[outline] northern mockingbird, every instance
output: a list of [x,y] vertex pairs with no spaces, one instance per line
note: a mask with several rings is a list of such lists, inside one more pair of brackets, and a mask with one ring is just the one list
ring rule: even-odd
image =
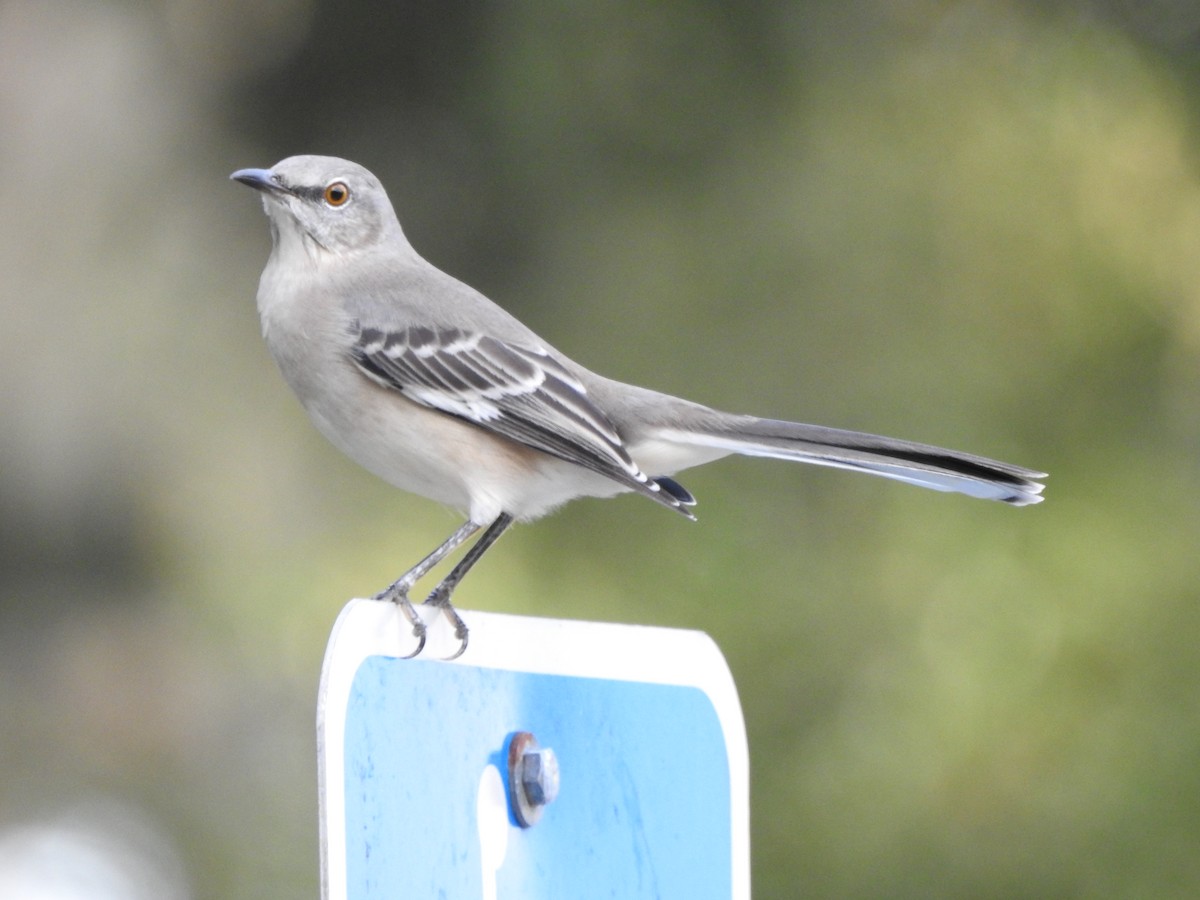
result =
[[485,532],[424,601],[448,617],[464,651],[468,630],[449,602],[464,575],[515,520],[533,520],[578,497],[606,497],[631,490],[692,519],[693,496],[671,477],[675,472],[735,453],[799,461],[875,474],[925,487],[1020,505],[1040,502],[1043,473],[973,455],[864,433],[720,412],[686,400],[602,377],[572,361],[486,297],[425,261],[409,244],[380,181],[360,165],[337,158],[295,155],[268,169],[239,169],[230,178],[260,191],[274,244],[256,298],[266,342],[280,369],[319,430],[349,457],[393,485],[466,512],[468,520],[436,549],[376,597],[399,604],[419,639],[415,656],[424,645],[425,626],[407,597],[416,582],[483,527]]

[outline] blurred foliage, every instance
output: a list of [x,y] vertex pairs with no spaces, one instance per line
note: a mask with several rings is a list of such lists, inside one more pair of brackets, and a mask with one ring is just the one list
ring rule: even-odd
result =
[[53,816],[99,794],[154,821],[174,845],[196,897],[312,896],[317,889],[312,709],[324,640],[342,601],[380,588],[455,526],[455,516],[379,484],[320,442],[258,341],[253,294],[270,239],[254,199],[223,180],[230,170],[309,151],[353,157],[381,175],[415,244],[428,258],[494,297],[569,354],[601,371],[728,408],[912,437],[1048,469],[1047,504],[1020,511],[822,470],[726,460],[680,478],[702,500],[693,526],[633,498],[574,504],[549,525],[518,528],[458,595],[466,608],[704,628],[723,646],[740,687],[751,742],[753,871],[756,897],[1193,896],[1200,888],[1200,478],[1200,174],[1197,157],[1200,3],[962,2],[513,4],[0,0],[0,269],[0,828]]

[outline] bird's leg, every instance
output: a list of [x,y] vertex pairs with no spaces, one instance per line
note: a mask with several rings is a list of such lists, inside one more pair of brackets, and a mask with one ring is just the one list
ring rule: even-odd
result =
[[384,590],[375,595],[374,599],[393,602],[398,606],[412,627],[413,635],[419,640],[416,649],[405,658],[411,658],[420,654],[426,642],[426,625],[416,612],[408,597],[408,593],[415,584],[432,570],[437,564],[479,530],[480,524],[468,520],[449,537],[446,541]]
[[462,655],[468,644],[468,628],[451,604],[450,600],[451,594],[460,581],[489,548],[513,523],[513,517],[506,513],[501,513],[446,577],[433,589],[423,604],[440,608],[455,630],[455,636],[461,641],[457,651],[446,659],[454,659]]

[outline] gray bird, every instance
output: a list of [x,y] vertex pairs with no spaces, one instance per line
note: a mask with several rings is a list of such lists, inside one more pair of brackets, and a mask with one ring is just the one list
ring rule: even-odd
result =
[[535,519],[578,497],[606,497],[631,490],[692,519],[693,496],[671,477],[675,472],[735,453],[833,466],[1019,506],[1040,502],[1045,473],[937,447],[857,432],[721,412],[683,399],[605,378],[575,363],[480,293],[436,268],[411,248],[380,181],[362,166],[339,158],[295,155],[268,169],[240,169],[230,177],[261,192],[274,247],[261,277],[257,299],[265,341],[280,370],[319,430],[345,454],[392,485],[466,512],[467,520],[447,540],[375,598],[398,603],[423,649],[427,628],[408,598],[411,588],[443,559],[486,525],[482,535],[424,602],[446,614],[460,643],[456,657],[467,647],[468,629],[451,605],[451,594],[465,574],[514,521]]

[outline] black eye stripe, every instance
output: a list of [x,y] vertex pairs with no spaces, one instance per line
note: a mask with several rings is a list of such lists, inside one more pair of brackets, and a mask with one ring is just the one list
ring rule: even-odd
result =
[[288,185],[281,180],[280,184],[286,191],[299,198],[310,202],[326,204],[326,192],[332,185],[341,184],[345,195],[342,203],[338,204],[338,208],[348,202],[352,193],[348,185],[343,180],[339,179],[321,187],[305,185]]
[[292,194],[302,199],[314,202],[323,202],[324,198],[324,188],[320,187],[298,186],[289,189]]

